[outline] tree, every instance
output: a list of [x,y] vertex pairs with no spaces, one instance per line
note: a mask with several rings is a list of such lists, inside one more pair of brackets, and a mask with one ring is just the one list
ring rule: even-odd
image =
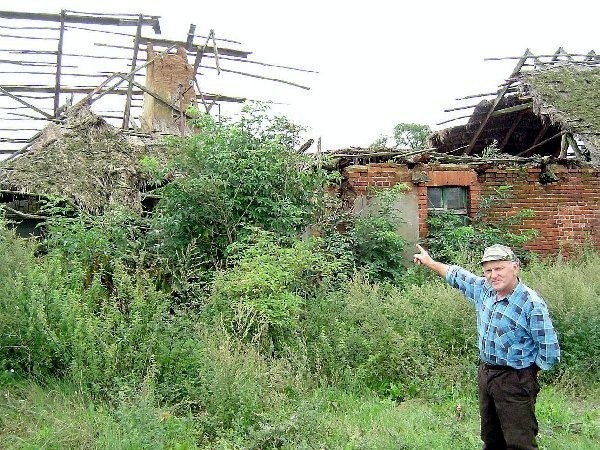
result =
[[392,139],[393,143],[392,148],[422,149],[426,147],[427,140],[432,131],[428,125],[412,123],[400,123],[394,126],[392,137],[383,134],[370,145],[371,148],[379,148],[386,147],[388,142]]
[[193,125],[201,130],[198,134],[175,142],[180,154],[171,171],[176,174],[173,181],[161,189],[162,198],[157,206],[154,219],[159,245],[166,256],[174,260],[191,246],[205,267],[220,267],[224,261],[226,248],[233,243],[250,227],[256,227],[284,236],[294,236],[306,228],[323,203],[326,174],[315,158],[293,151],[300,129],[282,117],[269,117],[263,106],[256,109],[246,107],[243,117],[237,122],[218,123],[209,115],[201,115]]
[[396,147],[401,147],[413,149],[422,149],[426,147],[427,139],[431,133],[431,129],[428,125],[424,125],[413,123],[399,123],[394,128],[394,139],[396,143]]

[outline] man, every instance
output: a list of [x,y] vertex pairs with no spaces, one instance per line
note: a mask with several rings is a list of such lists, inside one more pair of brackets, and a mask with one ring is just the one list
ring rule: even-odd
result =
[[462,292],[476,308],[479,356],[481,362],[478,368],[478,386],[481,421],[481,437],[484,443],[483,450],[502,449],[535,449],[538,426],[535,414],[535,401],[540,388],[537,379],[539,369],[548,370],[559,361],[560,351],[556,333],[554,329],[544,300],[534,291],[522,283],[518,277],[519,266],[518,259],[509,247],[496,244],[485,249],[481,262],[483,267],[484,277],[479,277],[458,266],[445,264],[434,260],[421,246],[417,245],[419,252],[414,255],[414,262],[425,266],[446,278],[448,283]]

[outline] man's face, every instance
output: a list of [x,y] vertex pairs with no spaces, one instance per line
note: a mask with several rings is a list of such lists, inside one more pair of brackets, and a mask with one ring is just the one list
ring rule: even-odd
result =
[[518,282],[518,278],[517,276],[519,267],[516,262],[508,261],[490,261],[483,263],[484,276],[500,296],[507,296],[514,288]]

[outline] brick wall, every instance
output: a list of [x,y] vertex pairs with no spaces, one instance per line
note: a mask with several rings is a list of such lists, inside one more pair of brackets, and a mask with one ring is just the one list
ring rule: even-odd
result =
[[552,171],[559,181],[546,184],[540,183],[541,169],[520,167],[507,169],[491,167],[477,171],[468,166],[443,164],[415,166],[412,170],[403,165],[382,163],[359,166],[350,166],[343,171],[348,184],[355,195],[366,196],[370,187],[389,187],[399,183],[406,183],[418,198],[418,213],[419,235],[424,238],[427,234],[427,188],[431,186],[464,186],[469,188],[469,215],[476,213],[482,196],[488,196],[494,192],[494,188],[504,185],[513,186],[511,199],[493,208],[492,213],[501,216],[511,215],[525,208],[533,209],[535,216],[525,221],[523,227],[537,229],[540,236],[528,244],[529,249],[542,254],[549,254],[561,251],[568,253],[582,245],[590,243],[600,250],[600,168],[568,168],[561,166],[553,166]]

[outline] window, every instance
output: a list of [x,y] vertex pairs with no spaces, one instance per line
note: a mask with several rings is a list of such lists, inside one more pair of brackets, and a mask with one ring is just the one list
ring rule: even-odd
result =
[[467,187],[444,186],[442,187],[427,187],[427,194],[428,210],[438,212],[450,212],[459,215],[467,215]]

